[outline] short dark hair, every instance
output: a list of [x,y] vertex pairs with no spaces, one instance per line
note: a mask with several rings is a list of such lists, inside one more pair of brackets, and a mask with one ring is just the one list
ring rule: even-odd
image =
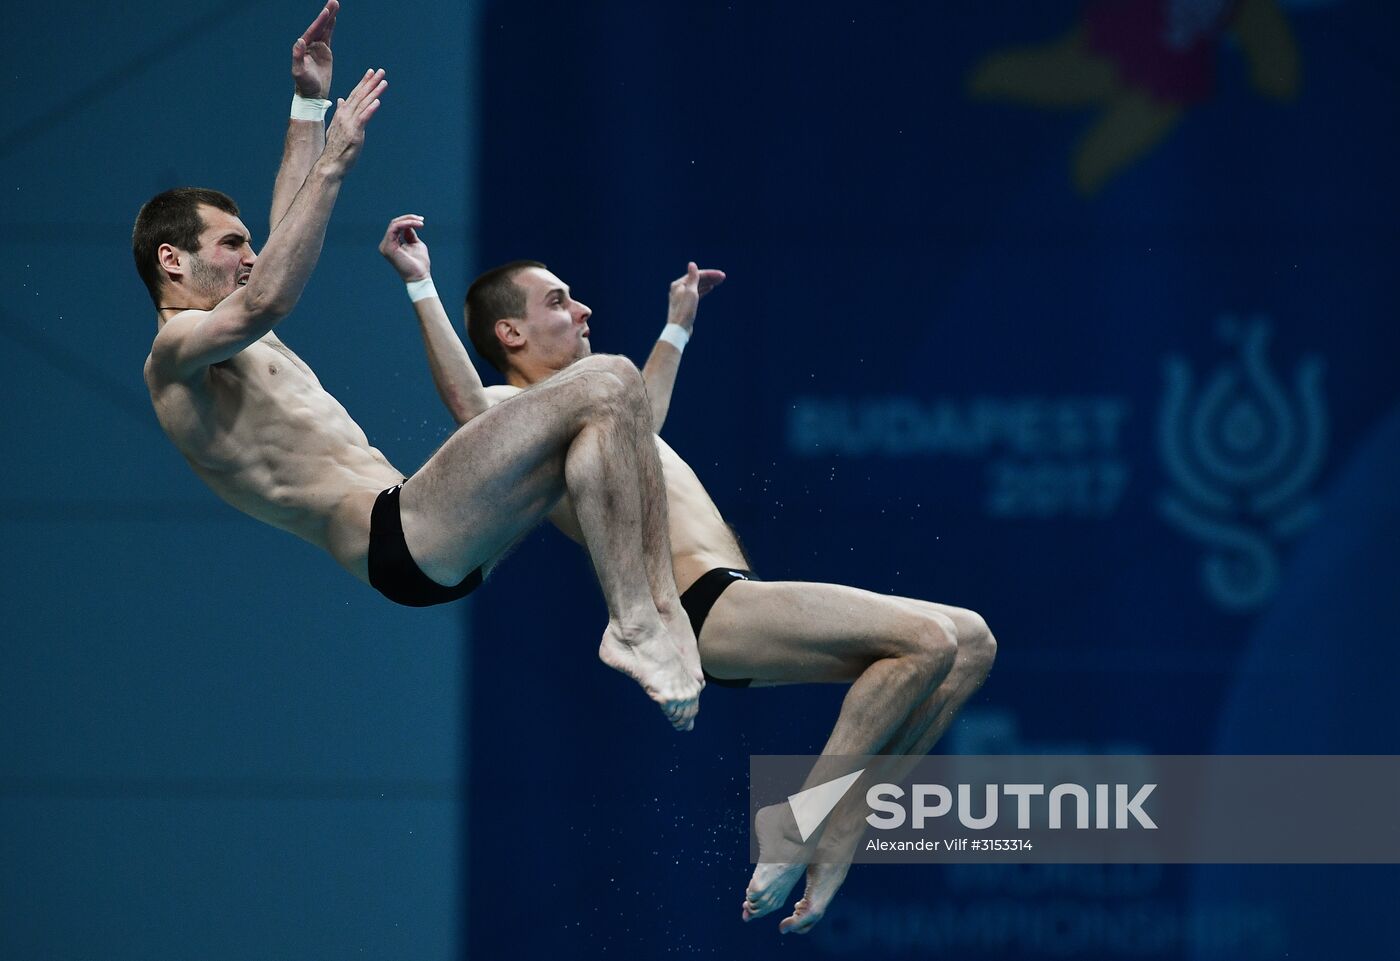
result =
[[545,264],[532,260],[516,260],[484,272],[473,281],[466,295],[465,307],[468,336],[479,355],[489,362],[498,372],[504,374],[508,365],[506,352],[495,332],[496,322],[504,318],[523,318],[526,310],[525,291],[513,281],[518,272],[531,268],[547,269]]
[[178,187],[160,193],[143,205],[138,213],[132,233],[132,250],[137,270],[155,305],[159,307],[163,273],[156,255],[160,245],[168,243],[183,250],[193,252],[199,250],[199,236],[206,227],[197,208],[203,204],[238,217],[239,209],[233,199],[216,190],[194,187]]

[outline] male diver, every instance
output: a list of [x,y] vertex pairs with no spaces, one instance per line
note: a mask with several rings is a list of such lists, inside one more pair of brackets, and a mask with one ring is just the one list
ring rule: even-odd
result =
[[329,216],[387,86],[383,70],[367,71],[337,107],[328,129],[323,124],[332,72],[331,40],[340,4],[330,0],[292,49],[293,107],[274,188],[268,241],[259,255],[232,199],[216,191],[185,187],[164,192],[141,207],[132,236],[136,266],[158,311],[158,329],[143,371],[159,423],[198,476],[225,502],[322,548],[349,572],[398,603],[419,607],[456,600],[478,586],[494,561],[568,494],[610,610],[599,653],[604,663],[635,678],[678,730],[692,728],[703,683],[693,632],[680,606],[670,564],[665,501],[642,379],[633,364],[619,357],[595,357],[534,390],[521,403],[490,411],[479,380],[470,377],[454,400],[477,415],[410,477],[393,467],[307,365],[273,332],[298,302],[321,251]]
[[[850,687],[822,754],[834,758],[867,755],[921,756],[928,753],[991,670],[997,645],[983,618],[971,610],[825,583],[761,581],[750,569],[746,556],[693,470],[658,436],[655,440],[665,480],[675,583],[693,626],[707,678],[719,685],[742,687],[794,683],[848,683]],[[466,296],[466,326],[476,351],[503,374],[509,385],[485,388],[496,410],[507,410],[590,356],[590,309],[540,262],[518,261],[481,274]],[[817,853],[800,858],[769,860],[762,854],[747,889],[741,917],[748,922],[783,905],[805,869],[807,888],[780,930],[806,933],[820,920],[844,878],[865,822],[849,807],[828,819]],[[668,322],[643,371],[656,431],[665,421],[683,349],[693,327],[700,297],[725,279],[721,271],[702,271],[692,262],[670,288]],[[458,423],[469,425],[480,409],[465,400],[480,382],[439,298],[419,299],[414,306],[439,394]],[[420,233],[423,217],[406,214],[391,221],[379,248],[406,283],[430,280],[430,257]],[[583,529],[567,497],[549,515],[554,524],[578,541]],[[773,807],[758,812],[757,834],[792,834],[793,824],[778,824],[786,812]],[[787,836],[781,846],[796,852],[802,845]]]

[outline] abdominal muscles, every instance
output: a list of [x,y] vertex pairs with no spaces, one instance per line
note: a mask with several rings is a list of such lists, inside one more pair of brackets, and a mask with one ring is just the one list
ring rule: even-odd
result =
[[323,388],[310,370],[288,353],[259,343],[251,346],[231,360],[210,369],[206,389],[190,393],[193,403],[160,420],[198,475],[222,498],[243,512],[321,545],[328,519],[348,493],[391,486],[402,477],[373,446],[342,405]]

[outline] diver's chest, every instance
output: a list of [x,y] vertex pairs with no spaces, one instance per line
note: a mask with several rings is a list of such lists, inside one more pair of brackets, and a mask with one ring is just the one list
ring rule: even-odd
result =
[[256,349],[245,350],[233,363],[212,368],[213,384],[225,400],[242,404],[267,404],[284,407],[288,402],[306,404],[326,396],[324,389],[310,368],[293,355],[258,344]]

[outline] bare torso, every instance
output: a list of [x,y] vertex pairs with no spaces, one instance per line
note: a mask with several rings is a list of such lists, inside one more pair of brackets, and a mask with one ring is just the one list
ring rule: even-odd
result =
[[666,483],[673,566],[679,592],[683,593],[697,579],[706,572],[717,567],[744,569],[748,566],[736,539],[692,468],[658,435],[656,442]]
[[310,368],[274,335],[270,333],[225,361],[206,368],[189,382],[159,380],[148,357],[145,376],[159,423],[196,473],[223,500],[255,518],[292,533],[330,552],[347,569],[365,581],[370,511],[377,493],[404,478],[373,445],[341,404],[324,389]]

